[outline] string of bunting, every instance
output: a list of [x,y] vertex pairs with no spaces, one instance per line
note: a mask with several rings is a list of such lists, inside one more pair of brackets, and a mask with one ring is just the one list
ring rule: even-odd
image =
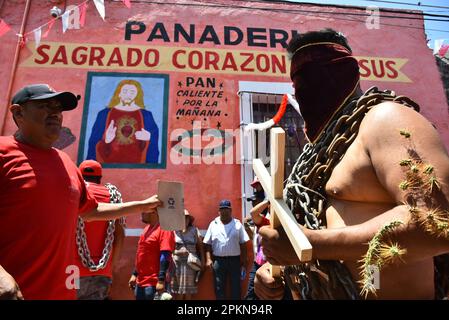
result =
[[[78,25],[76,26],[84,27],[86,16],[87,7],[89,2],[93,1],[94,4],[100,16],[104,21],[105,17],[105,7],[104,0],[86,0],[81,3],[66,10],[63,14],[51,19],[46,23],[28,32],[21,34],[17,32],[16,34],[20,39],[20,45],[24,47],[27,37],[33,33],[36,48],[39,46],[42,38],[46,38],[51,30],[55,22],[61,18],[63,34],[66,32],[70,25],[70,15],[74,12],[72,23]],[[0,38],[11,30],[11,27],[2,19],[0,19]],[[121,0],[127,8],[131,8],[131,0]],[[43,28],[47,26],[47,30],[43,33],[42,32]]]
[[433,54],[436,55],[441,56],[439,57],[444,58],[449,59],[449,39],[436,39],[434,43],[434,47]]

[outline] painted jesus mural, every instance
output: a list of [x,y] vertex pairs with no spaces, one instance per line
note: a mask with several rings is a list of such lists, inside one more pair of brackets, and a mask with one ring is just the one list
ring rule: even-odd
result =
[[87,99],[83,124],[85,138],[83,152],[79,160],[92,159],[111,167],[158,167],[165,166],[161,152],[162,145],[161,140],[161,129],[165,131],[165,111],[166,107],[165,90],[165,78],[132,77],[121,77],[116,74],[101,74],[92,76],[88,82]]

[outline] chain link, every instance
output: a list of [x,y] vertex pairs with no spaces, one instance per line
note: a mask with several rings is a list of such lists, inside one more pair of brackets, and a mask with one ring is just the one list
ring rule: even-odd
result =
[[[350,101],[339,111],[333,117],[320,138],[315,144],[309,143],[304,146],[303,151],[294,166],[290,175],[287,179],[284,190],[284,198],[295,216],[299,223],[310,229],[320,229],[326,227],[325,214],[327,201],[325,186],[331,175],[334,168],[343,157],[349,147],[355,139],[358,133],[359,127],[366,113],[374,106],[382,102],[391,101],[411,107],[419,111],[419,106],[409,98],[402,96],[396,96],[394,91],[379,91],[377,87],[372,87],[361,96]],[[333,292],[336,288],[343,289],[346,297],[350,299],[359,299],[357,286],[354,282],[350,273],[341,261],[315,261],[295,266],[286,266],[284,272],[288,285],[293,289],[301,294],[302,299],[335,299]],[[330,280],[324,281],[322,274],[327,274]]]
[[[76,237],[77,251],[81,259],[82,264],[91,271],[94,272],[105,268],[110,257],[114,240],[115,220],[109,220],[107,230],[106,229],[105,245],[102,251],[102,255],[97,265],[92,259],[88,245],[87,238],[85,231],[85,224],[82,218],[78,216],[78,219]],[[122,197],[116,186],[109,183],[105,184],[105,186],[108,190],[110,195],[110,203],[122,203]],[[124,229],[126,226],[125,218],[121,217],[119,222]]]

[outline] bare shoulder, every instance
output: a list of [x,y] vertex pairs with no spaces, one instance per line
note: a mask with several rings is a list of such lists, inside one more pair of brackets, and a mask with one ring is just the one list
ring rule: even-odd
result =
[[441,184],[443,193],[449,198],[449,157],[446,149],[437,131],[431,123],[419,113],[408,107],[392,102],[386,102],[373,107],[367,114],[361,124],[358,137],[369,159],[379,181],[397,201],[402,201],[403,194],[398,187],[405,177],[402,165],[403,160],[414,159],[422,163],[431,164]]
[[373,107],[366,115],[361,126],[361,131],[364,129],[372,129],[381,127],[385,129],[393,128],[396,129],[399,125],[404,124],[414,127],[421,126],[433,127],[430,122],[419,113],[409,107],[393,102],[384,102]]
[[437,131],[430,121],[422,115],[411,108],[405,106],[394,102],[385,102],[373,107],[367,114],[361,124],[359,132],[361,138],[365,146],[370,149],[377,148],[393,147],[399,143],[403,144],[405,138],[411,138],[415,146],[421,146],[439,149],[447,155],[445,148]]

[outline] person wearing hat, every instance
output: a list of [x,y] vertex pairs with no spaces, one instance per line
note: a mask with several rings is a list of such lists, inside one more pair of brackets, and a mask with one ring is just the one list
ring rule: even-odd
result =
[[[188,210],[184,210],[185,216],[185,229],[176,231],[175,236],[176,247],[173,253],[173,259],[175,267],[175,272],[172,281],[172,290],[176,295],[175,300],[190,300],[192,294],[197,294],[197,278],[204,269],[205,263],[205,253],[201,235],[197,227],[193,224],[194,218],[189,212]],[[196,258],[194,259],[201,263],[196,265],[189,263],[189,255],[193,254]]]
[[[255,189],[252,196],[246,198],[246,201],[251,202],[251,204],[253,208],[265,199],[265,193],[259,180],[257,176],[256,176],[252,182],[250,184],[251,187]],[[254,221],[250,214],[249,216],[245,216],[243,220],[245,229],[248,234],[250,239],[252,242],[255,240],[254,235]],[[249,287],[251,284],[251,276],[250,274],[250,278]],[[253,248],[255,247],[253,243]]]
[[[261,199],[263,200],[265,197],[265,193],[263,188],[257,176],[256,176],[252,182],[250,184],[253,189],[255,189],[252,199],[254,200]],[[254,204],[252,205],[254,206],[258,203]]]
[[250,212],[250,217],[246,218],[252,221],[255,227],[255,231],[253,241],[254,259],[252,268],[249,274],[247,292],[244,298],[246,300],[259,300],[254,291],[254,282],[256,271],[265,263],[265,259],[260,242],[260,237],[258,233],[260,227],[271,224],[267,217],[269,207],[269,201],[265,199],[265,194],[261,184],[257,176],[250,185],[255,189],[253,196],[247,199],[247,200],[252,202],[252,208]]
[[[124,227],[124,221],[121,219],[105,221],[97,221],[85,222],[79,216],[76,234],[76,251],[77,265],[80,270],[79,288],[77,291],[77,296],[79,300],[107,300],[112,282],[113,267],[118,261],[125,234]],[[120,193],[115,186],[109,183],[105,185],[101,185],[102,173],[102,168],[101,164],[94,160],[85,160],[80,164],[79,168],[86,183],[87,188],[98,202],[106,202],[116,203],[122,201]]]
[[[304,120],[308,142],[286,183],[285,197],[294,213],[298,215],[298,222],[313,248],[313,259],[305,265],[298,258],[283,228],[261,227],[260,233],[266,258],[271,264],[288,266],[284,271],[286,282],[300,299],[350,299],[365,298],[411,300],[448,298],[449,292],[449,162],[449,157],[441,137],[429,121],[417,112],[420,107],[409,98],[388,90],[380,91],[374,87],[363,93],[360,87],[360,70],[347,39],[342,33],[331,29],[323,29],[295,35],[288,44],[287,53],[291,61],[290,74],[299,108]],[[255,289],[258,296],[265,299],[278,299],[284,295],[283,282],[272,278],[266,264],[256,272]],[[351,138],[331,156],[336,144],[346,139],[349,126]],[[344,126],[336,125],[351,116]],[[434,106],[426,104],[424,113]]]
[[18,128],[14,136],[0,136],[0,298],[21,299],[76,299],[76,275],[74,246],[77,217],[81,214],[86,221],[115,219],[122,216],[144,212],[155,212],[162,203],[156,195],[144,200],[117,204],[99,203],[87,189],[80,171],[67,154],[51,146],[57,140],[62,126],[63,112],[76,108],[79,99],[72,92],[57,92],[46,84],[33,84],[23,88],[14,95],[9,109]]
[[225,289],[229,275],[231,283],[231,299],[236,300],[240,300],[241,296],[241,283],[240,283],[242,271],[246,272],[247,264],[247,252],[246,243],[250,240],[242,224],[239,220],[232,217],[232,209],[230,200],[221,200],[219,206],[219,217],[215,218],[209,225],[203,242],[206,244],[206,266],[213,269],[216,299],[221,300],[226,299]]

